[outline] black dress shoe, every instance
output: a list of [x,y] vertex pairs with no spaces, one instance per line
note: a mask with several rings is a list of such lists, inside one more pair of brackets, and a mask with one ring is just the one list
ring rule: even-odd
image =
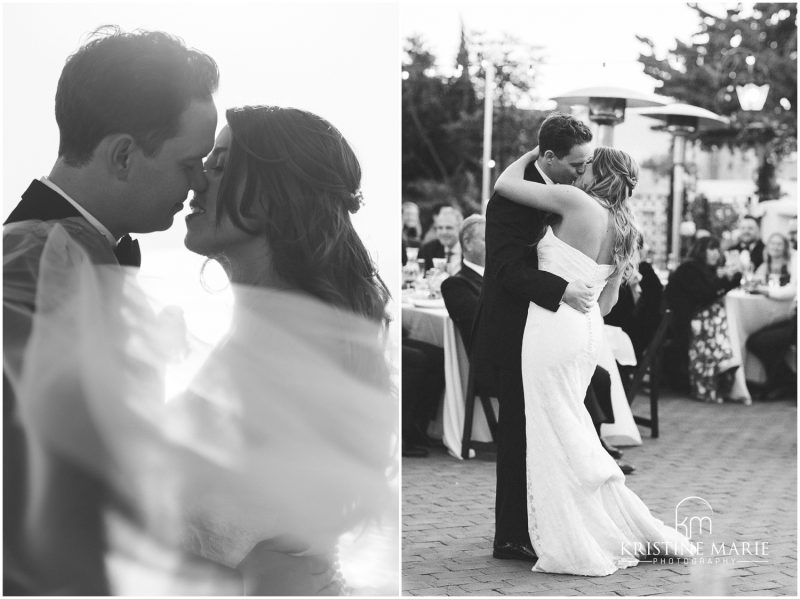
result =
[[760,401],[774,401],[789,397],[795,393],[796,393],[796,386],[784,385],[780,386],[773,386],[764,390],[760,397]]
[[434,444],[432,440],[427,433],[427,424],[423,426],[418,424],[413,425],[414,437],[417,443],[418,444],[424,447],[432,447]]
[[618,448],[607,443],[601,438],[600,440],[602,447],[608,452],[610,456],[616,460],[620,459],[623,455],[623,452]]
[[499,559],[509,559],[531,561],[535,562],[538,559],[531,545],[507,542],[494,544],[493,553],[493,557]]
[[419,446],[412,445],[410,446],[404,446],[402,449],[402,457],[426,457],[430,454],[427,449]]
[[617,461],[617,464],[625,475],[628,475],[633,473],[636,469],[635,467],[629,464],[624,463]]

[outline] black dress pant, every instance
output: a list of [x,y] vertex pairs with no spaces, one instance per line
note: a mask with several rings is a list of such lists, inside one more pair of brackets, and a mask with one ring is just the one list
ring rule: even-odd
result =
[[584,402],[584,404],[588,411],[595,427],[599,435],[600,425],[604,423],[610,424],[615,422],[611,400],[611,382],[609,373],[603,367],[597,366],[590,382]]
[[786,363],[785,359],[788,349],[797,339],[797,315],[795,314],[792,318],[774,323],[763,328],[750,335],[746,341],[746,348],[757,356],[765,368],[767,379],[765,386],[766,391],[784,385],[791,384],[796,376]]
[[503,543],[507,542],[529,545],[527,506],[526,435],[524,397],[521,370],[517,368],[498,368],[495,378],[497,382],[499,407],[497,444],[497,465],[495,543]]
[[406,338],[402,340],[402,419],[403,437],[407,438],[418,430],[425,432],[429,423],[436,418],[440,400],[444,389],[444,353],[442,348],[420,341]]
[[[517,369],[498,369],[497,373],[499,409],[497,444],[497,469],[495,543],[531,544],[528,532],[526,446],[526,429],[524,399],[521,370]],[[583,401],[596,427],[605,422],[614,422],[610,391],[610,376],[606,370],[597,366]]]

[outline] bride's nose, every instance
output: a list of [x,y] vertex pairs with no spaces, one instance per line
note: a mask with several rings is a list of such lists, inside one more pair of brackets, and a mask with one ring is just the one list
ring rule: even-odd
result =
[[208,180],[205,173],[204,169],[199,169],[194,172],[191,181],[191,188],[194,192],[198,194],[202,193],[206,191],[208,187]]

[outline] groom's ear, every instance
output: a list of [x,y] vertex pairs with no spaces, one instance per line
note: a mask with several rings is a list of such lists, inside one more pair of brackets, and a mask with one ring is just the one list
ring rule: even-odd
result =
[[136,143],[132,136],[128,134],[114,134],[106,137],[100,145],[105,145],[105,156],[107,165],[112,176],[120,180],[127,180],[131,169],[133,154],[137,147]]
[[550,162],[554,159],[556,158],[556,157],[555,153],[551,150],[546,150],[543,154],[542,156],[544,157],[545,161]]

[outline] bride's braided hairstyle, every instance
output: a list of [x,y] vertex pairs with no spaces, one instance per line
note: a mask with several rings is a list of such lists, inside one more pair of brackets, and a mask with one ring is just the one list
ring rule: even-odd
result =
[[[303,110],[270,106],[248,106],[228,110],[225,115],[232,134],[229,165],[223,177],[220,193],[225,208],[235,226],[253,234],[265,234],[272,253],[275,270],[282,279],[319,299],[379,322],[386,318],[385,307],[390,295],[350,219],[362,204],[360,164],[348,142],[337,129],[323,118]],[[246,221],[260,213],[265,216],[266,229],[254,230]]]
[[611,211],[615,230],[615,240],[613,252],[614,274],[622,272],[625,281],[638,269],[638,240],[641,234],[628,202],[638,181],[639,169],[637,163],[625,152],[609,147],[597,147],[593,153],[592,168],[595,177],[584,191],[598,200]]

